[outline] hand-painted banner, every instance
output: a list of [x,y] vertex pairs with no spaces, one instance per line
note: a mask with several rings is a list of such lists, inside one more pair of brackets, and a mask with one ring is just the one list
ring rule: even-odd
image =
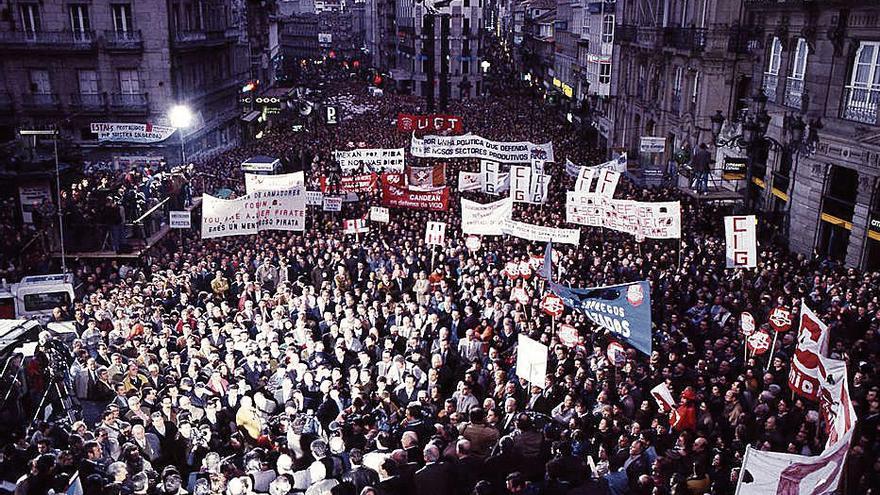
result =
[[603,169],[597,170],[590,168],[582,168],[575,183],[574,191],[580,193],[593,193],[606,198],[612,198],[616,189],[621,173],[608,169]]
[[376,222],[384,223],[388,223],[390,219],[389,210],[384,207],[374,206],[370,208],[370,220]]
[[403,148],[391,149],[371,149],[364,148],[347,151],[338,151],[334,152],[334,156],[342,170],[344,175],[350,175],[357,172],[403,172],[404,168],[404,152]]
[[420,138],[413,135],[411,141],[411,152],[413,156],[428,158],[468,158],[487,159],[505,163],[527,163],[534,159],[554,162],[552,142],[537,144],[525,141],[521,142],[498,142],[489,140],[473,134],[468,134],[463,136],[443,136],[431,135]]
[[627,171],[627,156],[625,152],[617,158],[594,166],[579,166],[567,159],[565,166],[566,174],[573,178],[577,178],[580,174],[582,169],[588,169],[597,170],[608,169],[616,172],[623,173]]
[[549,348],[545,345],[522,334],[518,334],[517,353],[515,372],[517,377],[527,380],[533,386],[545,388]]
[[650,288],[648,281],[641,281],[627,284],[594,288],[574,289],[555,283],[548,283],[552,292],[563,299],[566,305],[587,315],[592,321],[622,338],[640,352],[651,355],[652,343],[652,334]]
[[522,202],[532,204],[544,204],[548,198],[551,175],[540,174],[536,174],[531,167],[525,166],[510,166],[510,196],[514,202]]
[[[377,188],[378,176],[375,172],[370,174],[365,174],[340,177],[339,186],[339,193],[372,192]],[[320,181],[321,192],[327,193],[330,186],[327,177],[321,176]]]
[[175,127],[156,125],[149,123],[144,124],[134,123],[90,123],[91,132],[98,135],[98,142],[153,143],[164,141],[173,134],[176,129]]
[[725,216],[724,218],[726,245],[726,264],[727,268],[756,268],[757,259],[756,217],[752,215],[747,216]]
[[300,171],[295,173],[275,175],[268,175],[245,173],[245,181],[246,191],[248,194],[258,191],[287,190],[297,186],[303,186],[305,181],[304,176],[304,172]]
[[502,234],[506,234],[534,242],[553,242],[567,244],[579,245],[580,229],[566,229],[535,225],[517,221],[509,220],[505,220],[501,225],[501,230]]
[[382,205],[388,207],[418,209],[422,209],[434,211],[446,211],[448,207],[449,188],[447,187],[432,191],[414,191],[402,186],[403,180],[401,174],[383,174],[382,193]]
[[460,171],[458,178],[458,191],[461,192],[482,190],[483,185],[482,174],[479,172],[472,172]]
[[463,122],[461,118],[455,116],[443,114],[415,115],[400,113],[397,119],[397,132],[408,133],[415,131],[435,132],[442,134],[454,133],[455,134],[461,134],[463,127]]
[[356,234],[365,233],[369,232],[369,225],[365,219],[360,218],[358,219],[351,219],[343,220],[343,234]]
[[446,180],[446,168],[444,164],[436,164],[438,165],[423,167],[410,167],[408,176],[409,182],[409,187],[413,190],[422,190],[420,191],[431,190],[445,186]]
[[823,364],[821,358],[826,356],[828,352],[829,338],[828,328],[808,306],[802,302],[799,315],[800,321],[795,351],[791,361],[791,366],[789,378],[789,388],[794,392],[810,400],[817,401],[820,390],[820,375]]
[[340,196],[329,196],[325,195],[323,198],[322,210],[329,212],[340,212],[342,208],[343,198]]
[[482,204],[462,198],[461,205],[462,232],[466,234],[491,235],[503,235],[502,227],[502,223],[511,218],[513,205],[512,200],[508,197],[492,203]]
[[510,177],[509,173],[502,173],[498,162],[487,160],[481,160],[481,192],[492,195],[498,195],[510,189]]
[[305,191],[305,202],[307,206],[323,206],[323,193],[320,191]]
[[425,237],[424,239],[426,245],[436,245],[443,246],[445,242],[445,237],[447,224],[444,222],[428,221],[426,225]]
[[681,238],[681,215],[679,202],[643,202],[628,200],[619,200],[606,198],[594,193],[582,193],[569,191],[567,195],[566,210],[566,220],[570,223],[588,226],[603,227],[645,238]]
[[203,239],[252,234],[266,230],[305,231],[305,197],[304,190],[300,185],[293,189],[286,191],[259,191],[246,196],[230,200],[219,199],[209,195],[203,195],[201,231]]

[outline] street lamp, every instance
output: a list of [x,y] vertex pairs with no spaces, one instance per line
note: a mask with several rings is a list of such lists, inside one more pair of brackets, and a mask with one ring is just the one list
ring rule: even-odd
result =
[[60,190],[60,168],[57,141],[58,135],[57,128],[50,130],[21,130],[19,135],[26,136],[34,136],[34,145],[36,145],[37,136],[52,136],[53,142],[55,165],[56,189],[56,207],[59,229],[62,269],[62,273],[67,273],[66,256],[64,237],[64,232],[63,217]]
[[193,116],[191,111],[186,105],[176,105],[171,108],[168,115],[171,125],[177,129],[179,135],[181,158],[181,166],[186,166],[186,157],[183,130],[187,128],[191,125]]

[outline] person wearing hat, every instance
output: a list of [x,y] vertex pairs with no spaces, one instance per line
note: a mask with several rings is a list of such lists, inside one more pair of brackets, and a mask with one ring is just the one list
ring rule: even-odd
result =
[[680,404],[676,410],[676,413],[670,417],[670,424],[676,432],[691,431],[696,430],[697,420],[697,409],[695,402],[697,397],[693,387],[689,386],[682,392],[680,399]]

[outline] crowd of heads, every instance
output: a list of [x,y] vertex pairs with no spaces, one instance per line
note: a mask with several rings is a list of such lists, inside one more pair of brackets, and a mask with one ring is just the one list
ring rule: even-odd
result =
[[[134,263],[80,263],[74,269],[86,293],[66,316],[78,330],[65,383],[83,415],[76,422],[30,418],[52,381],[41,374],[39,358],[24,360],[12,400],[20,406],[7,415],[12,428],[0,459],[0,472],[26,494],[64,489],[75,472],[85,494],[148,493],[469,494],[548,493],[733,494],[746,444],[765,450],[817,455],[825,442],[818,405],[792,395],[787,386],[795,332],[782,334],[772,355],[745,356],[738,314],[749,310],[761,325],[776,305],[797,310],[803,300],[831,327],[831,354],[849,362],[852,399],[860,419],[847,465],[847,493],[866,493],[880,485],[880,401],[877,378],[880,274],[859,272],[800,255],[762,241],[757,270],[726,270],[721,218],[731,207],[698,201],[669,188],[642,189],[624,179],[615,196],[646,201],[681,200],[683,239],[638,241],[631,236],[598,228],[582,228],[580,246],[554,245],[560,260],[552,267],[559,283],[584,288],[648,279],[651,289],[654,352],[648,357],[628,347],[623,365],[609,363],[605,349],[616,337],[570,307],[556,322],[539,309],[545,285],[539,277],[512,280],[503,273],[504,264],[542,253],[545,246],[509,237],[484,237],[477,252],[464,247],[457,192],[447,212],[392,209],[390,224],[376,224],[356,238],[342,233],[341,220],[361,217],[380,197],[368,193],[336,214],[309,206],[307,231],[201,240],[195,232],[159,244]],[[407,147],[410,135],[398,134],[392,122],[398,112],[425,112],[420,101],[404,96],[369,97],[362,85],[338,80],[329,90],[349,94],[375,110],[301,132],[277,131],[257,142],[196,164],[208,192],[223,186],[243,193],[239,164],[252,154],[295,157],[305,165],[307,182],[333,169],[332,151],[355,147]],[[466,130],[494,140],[553,142],[557,161],[547,205],[516,205],[513,218],[540,225],[565,226],[564,191],[572,186],[561,165],[566,158],[583,165],[603,160],[572,127],[529,98],[517,96],[455,103],[448,111],[463,118]],[[518,334],[525,334],[550,347],[544,383],[530,383],[515,374]],[[665,382],[678,402],[675,417],[660,409],[648,390]],[[426,246],[423,233],[428,220],[448,222],[445,246]],[[478,170],[477,160],[446,160],[447,181],[454,186],[459,170]],[[552,329],[564,322],[578,329],[578,345],[564,345]],[[524,287],[529,297],[527,305],[510,299],[513,287]],[[476,192],[466,195],[483,203],[496,198]],[[64,406],[51,394],[48,400],[58,412]]]

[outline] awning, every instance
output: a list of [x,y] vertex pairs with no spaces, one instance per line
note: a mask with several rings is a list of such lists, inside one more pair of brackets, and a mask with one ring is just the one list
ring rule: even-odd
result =
[[254,110],[246,114],[241,117],[241,120],[249,123],[256,119],[260,114],[261,112],[257,110]]

